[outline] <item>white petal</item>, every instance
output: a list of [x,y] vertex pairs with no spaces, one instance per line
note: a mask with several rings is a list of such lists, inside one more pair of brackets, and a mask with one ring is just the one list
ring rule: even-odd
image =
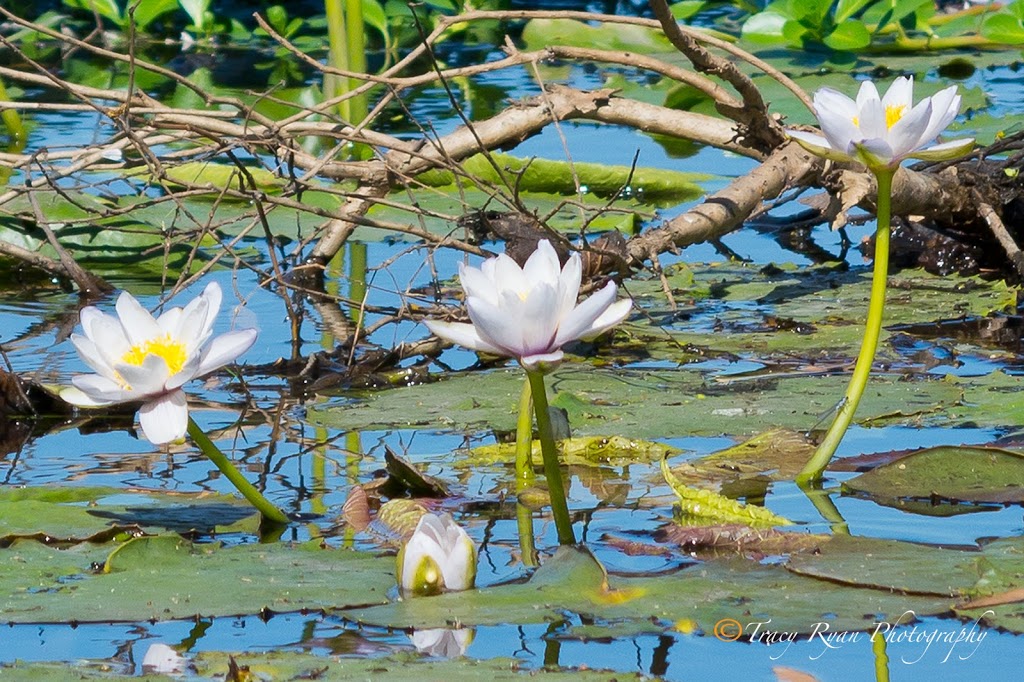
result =
[[506,357],[507,352],[496,347],[480,338],[473,324],[461,323],[451,323],[424,319],[424,323],[433,334],[452,343],[477,351]]
[[120,364],[114,367],[124,380],[131,387],[131,391],[140,400],[148,396],[165,393],[165,383],[171,376],[166,362],[162,357],[155,355],[147,355],[141,365]]
[[[486,343],[502,351],[500,355],[518,357],[523,354],[522,326],[523,322],[520,316],[520,309],[511,309],[505,305],[496,306],[477,298],[471,297],[466,300],[467,311],[479,337]],[[512,303],[511,299],[517,299],[516,294],[509,292],[504,297]]]
[[131,345],[136,345],[159,336],[161,332],[160,328],[153,316],[139,304],[137,300],[127,292],[122,292],[117,301],[116,306],[120,322],[125,334]]
[[492,260],[493,264],[493,279],[498,294],[507,291],[512,291],[518,294],[523,293],[529,290],[530,284],[524,276],[522,270],[515,261],[505,254],[501,254]]
[[81,407],[93,407],[104,406],[112,404],[110,401],[95,399],[77,387],[72,386],[61,389],[59,395],[61,399],[70,404]]
[[937,93],[931,98],[932,116],[926,129],[923,133],[920,143],[921,146],[927,145],[934,141],[948,126],[957,116],[960,108],[961,98],[957,91],[956,86],[952,86]]
[[165,381],[164,386],[166,390],[172,390],[178,388],[199,375],[202,359],[201,355],[194,355],[187,358],[186,362],[177,373],[171,376]]
[[887,140],[892,150],[892,156],[894,161],[905,158],[910,152],[931,141],[921,139],[932,116],[932,108],[929,100],[924,100],[912,109],[893,125],[889,132]]
[[558,319],[564,318],[575,307],[581,282],[582,270],[581,259],[578,253],[574,252],[563,267],[558,282],[558,290],[557,315]]
[[111,380],[116,380],[116,373],[93,341],[86,337],[76,334],[72,334],[69,339],[84,363],[97,373]]
[[598,336],[623,321],[629,314],[632,308],[632,299],[622,299],[611,305],[591,326],[589,330],[581,334],[580,338],[584,340],[589,340]]
[[200,364],[194,376],[202,376],[219,368],[235,360],[255,343],[258,332],[254,329],[245,329],[225,333],[215,338],[203,352]]
[[912,77],[899,77],[895,79],[882,99],[883,108],[896,107],[904,107],[909,110],[913,105],[913,78]]
[[814,107],[817,117],[823,114],[835,117],[844,117],[850,121],[857,116],[858,108],[857,104],[846,95],[834,89],[827,87],[822,87],[814,94]]
[[522,356],[518,360],[522,367],[529,371],[539,371],[546,373],[555,369],[562,361],[564,357],[563,351],[559,349],[549,353],[535,354]]
[[881,101],[875,84],[869,80],[865,80],[861,85],[856,100],[856,107],[859,112],[868,103]]
[[185,343],[190,352],[194,352],[204,344],[209,337],[221,303],[222,295],[219,285],[215,282],[211,282],[206,288],[202,294],[191,301],[185,306],[179,322],[173,333],[174,338]]
[[786,132],[791,138],[812,154],[837,161],[854,161],[854,157],[847,153],[842,152],[832,147],[829,141],[825,138],[819,135],[802,131],[787,129]]
[[474,587],[476,571],[476,552],[472,541],[463,529],[452,522],[457,534],[454,543],[448,547],[448,554],[444,562],[440,563],[446,589],[451,590],[465,590]]
[[482,270],[459,263],[459,270],[460,283],[467,297],[472,296],[486,300],[493,304],[497,303],[498,297],[497,290],[493,280],[485,274]]
[[120,322],[115,318],[100,312],[94,308],[85,308],[81,314],[81,322],[86,336],[93,341],[98,352],[111,367],[115,364],[129,351],[131,344],[125,334]]
[[858,160],[869,168],[875,170],[893,167],[898,164],[900,159],[894,159],[893,151],[886,140],[874,139],[865,141],[855,146],[857,157]]
[[878,99],[870,99],[860,108],[858,122],[862,140],[886,139],[888,134],[888,128],[885,110]]
[[145,438],[155,444],[163,444],[183,438],[187,430],[188,418],[187,400],[184,392],[177,390],[163,395],[156,399],[143,404],[139,411],[139,421]]
[[956,159],[967,154],[974,148],[975,142],[973,138],[959,139],[932,146],[923,150],[919,150],[909,155],[910,158],[933,161],[940,161]]
[[164,311],[157,319],[157,323],[160,327],[162,332],[174,336],[183,311],[181,307],[173,307]]
[[522,306],[520,318],[521,322],[522,354],[533,354],[550,352],[556,349],[555,338],[559,328],[559,293],[553,285],[545,282],[533,287]]
[[537,248],[529,257],[523,268],[523,275],[527,285],[532,287],[542,283],[547,283],[554,287],[561,274],[562,269],[557,253],[548,240],[544,239],[538,241]]
[[[117,383],[99,375],[80,375],[72,378],[72,385],[88,398],[88,402],[82,401],[73,404],[87,406],[106,405],[137,400],[140,399],[130,391],[125,390]],[[79,395],[72,393],[68,399],[69,403],[73,399],[81,399]]]
[[817,115],[820,127],[829,147],[837,152],[848,154],[852,145],[863,138],[860,128],[854,123],[853,119],[845,114],[836,113],[823,111]]
[[609,282],[606,286],[583,301],[567,316],[561,322],[555,340],[554,346],[559,348],[572,341],[579,339],[589,332],[594,323],[614,302],[617,292],[617,288],[614,282]]

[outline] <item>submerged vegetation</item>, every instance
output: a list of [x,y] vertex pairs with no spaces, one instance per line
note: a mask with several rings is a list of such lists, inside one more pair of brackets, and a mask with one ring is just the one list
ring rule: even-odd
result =
[[[275,4],[186,0],[13,0],[0,8],[0,284],[14,302],[0,314],[33,321],[4,341],[6,371],[0,372],[4,482],[0,493],[0,617],[12,630],[123,623],[141,633],[77,655],[7,654],[0,666],[57,680],[72,659],[84,680],[145,672],[233,679],[345,678],[385,671],[413,678],[517,678],[521,666],[545,677],[639,673],[682,680],[671,647],[682,640],[762,676],[830,678],[831,659],[810,655],[826,630],[850,644],[839,667],[882,680],[910,659],[898,634],[919,627],[944,640],[941,656],[996,671],[982,644],[989,634],[1015,648],[1022,621],[1020,387],[1023,99],[996,86],[1015,82],[1024,36],[1024,1],[950,6],[928,0],[604,3],[606,11],[529,9],[516,2],[334,0]],[[265,643],[204,640],[206,630],[226,619],[283,628],[296,617],[302,630]],[[649,665],[563,653],[594,643],[650,642]],[[850,263],[850,232],[871,224],[878,235],[861,246],[875,273]],[[780,641],[809,653],[778,666]],[[183,291],[204,292],[184,309],[168,307]],[[187,404],[182,384],[208,374]],[[138,409],[143,439],[131,439]]]

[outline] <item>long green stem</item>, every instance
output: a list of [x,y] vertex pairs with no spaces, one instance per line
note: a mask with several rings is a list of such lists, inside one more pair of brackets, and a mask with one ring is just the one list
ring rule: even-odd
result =
[[516,436],[516,479],[519,488],[524,484],[532,484],[535,478],[534,474],[532,456],[533,426],[532,395],[529,378],[524,384],[520,399]]
[[568,508],[552,431],[542,372],[527,370],[541,446],[544,470],[548,484],[552,513],[554,517],[559,544],[571,545],[576,543]]
[[888,667],[887,643],[885,637],[880,634],[874,634],[871,638],[872,648],[874,660],[875,678],[875,682],[889,682],[890,677]]
[[[534,483],[535,477],[532,456],[533,431],[532,394],[529,378],[524,383],[520,398],[516,437],[516,489],[518,494]],[[530,567],[537,565],[537,561],[533,531],[533,520],[531,510],[521,503],[516,503],[516,509],[518,534],[522,560],[524,565]]]
[[[346,45],[347,29],[343,0],[325,0],[325,10],[328,26],[328,39],[329,49],[328,62],[330,66],[342,70],[349,70],[348,58],[349,54]],[[332,74],[326,74],[324,78],[324,93],[326,98],[330,99],[349,91],[347,80]],[[350,121],[350,100],[344,100],[338,104],[337,113],[346,121]]]
[[878,192],[876,233],[873,276],[869,306],[862,344],[851,379],[838,412],[824,439],[796,479],[798,483],[803,483],[820,480],[824,471],[849,427],[867,384],[877,348],[883,318],[888,270],[889,243],[891,214],[891,190],[894,171],[885,169],[876,171]]
[[287,524],[291,521],[282,511],[270,502],[253,486],[248,482],[231,462],[207,436],[190,416],[188,422],[188,433],[199,448],[218,468],[244,497],[259,511],[265,521],[277,524]]

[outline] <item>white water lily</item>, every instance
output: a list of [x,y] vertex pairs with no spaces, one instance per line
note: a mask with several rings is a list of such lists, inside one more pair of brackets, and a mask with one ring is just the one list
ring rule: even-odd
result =
[[426,513],[420,519],[413,534],[398,553],[398,582],[404,593],[412,595],[426,595],[437,594],[443,591],[455,591],[469,589],[474,586],[476,573],[476,548],[469,536],[447,513],[441,514]]
[[547,240],[542,240],[522,268],[505,253],[487,260],[478,268],[460,265],[459,272],[471,323],[452,323],[429,320],[424,322],[432,332],[440,337],[473,350],[517,359],[524,368],[532,371],[557,365],[563,357],[562,346],[576,340],[594,338],[623,320],[628,314],[632,304],[628,298],[616,302],[616,285],[611,282],[577,306],[582,273],[581,261],[578,253],[573,253],[563,268],[554,249]]
[[84,334],[72,334],[71,340],[82,359],[96,374],[75,376],[72,380],[73,386],[60,391],[61,398],[74,405],[89,407],[141,401],[139,421],[146,438],[156,445],[182,439],[187,430],[188,412],[186,397],[181,387],[191,379],[205,375],[233,361],[254,344],[257,332],[253,329],[231,331],[210,340],[213,323],[221,305],[222,293],[218,284],[212,281],[200,295],[183,308],[170,308],[156,319],[127,292],[121,293],[116,304],[117,318],[91,306],[84,308],[79,316]]
[[931,145],[958,114],[961,101],[956,86],[949,87],[913,105],[913,77],[898,77],[881,99],[873,81],[863,81],[856,101],[831,88],[821,88],[814,95],[814,106],[823,135],[787,128],[788,135],[814,154],[839,161],[859,161],[871,169],[894,170],[904,159],[947,160],[956,158],[970,151],[974,144],[973,137]]

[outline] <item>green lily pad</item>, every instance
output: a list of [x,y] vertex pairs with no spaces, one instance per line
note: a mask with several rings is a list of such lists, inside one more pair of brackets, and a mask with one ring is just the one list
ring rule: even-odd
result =
[[777,565],[763,565],[741,559],[717,560],[658,577],[609,578],[591,554],[584,549],[563,547],[536,572],[529,582],[403,601],[381,606],[346,611],[343,615],[363,623],[396,627],[445,627],[456,621],[464,626],[509,623],[534,623],[561,619],[566,611],[618,623],[631,622],[638,632],[663,632],[681,621],[692,621],[705,632],[712,632],[715,624],[723,618],[737,619],[742,625],[770,619],[772,629],[808,633],[821,621],[838,630],[868,630],[880,619],[894,619],[910,608],[921,616],[949,611],[948,598],[894,595],[884,590],[851,589],[827,582],[796,576]]
[[[204,617],[346,607],[386,602],[386,594],[394,585],[394,560],[345,550],[323,549],[316,545],[271,544],[224,547],[217,544],[193,544],[176,535],[137,538],[116,547],[81,544],[62,551],[36,542],[20,540],[0,553],[0,620],[7,622],[67,622],[159,620]],[[105,566],[103,573],[93,567]]]
[[938,498],[959,502],[992,503],[1024,503],[1024,453],[994,448],[943,446],[922,450],[858,476],[844,483],[844,491],[869,495],[887,504],[901,498]]
[[[186,657],[194,667],[197,679],[226,679],[231,659],[241,668],[247,669],[255,680],[291,680],[318,679],[336,681],[377,679],[382,678],[398,681],[444,680],[454,682],[492,681],[505,682],[527,679],[545,682],[606,682],[611,679],[627,682],[655,681],[660,679],[637,673],[614,672],[598,669],[571,669],[548,667],[520,671],[521,661],[506,658],[434,660],[412,653],[399,653],[385,657],[362,656],[328,657],[292,650],[235,652],[203,651]],[[166,675],[147,675],[141,676],[112,673],[109,659],[94,664],[89,661],[76,665],[65,663],[21,662],[0,665],[0,676],[10,675],[29,682],[65,682],[69,679],[115,682],[138,682],[142,680],[168,680]]]
[[[587,436],[569,438],[556,441],[556,448],[561,462],[570,465],[590,465],[621,466],[637,462],[654,462],[667,455],[671,456],[680,453],[678,449],[661,443],[615,436]],[[469,452],[467,458],[458,460],[457,466],[476,466],[497,463],[514,463],[515,457],[516,443],[499,443],[472,448]],[[541,463],[541,445],[539,440],[533,440],[532,445],[533,462]]]
[[908,594],[932,595],[953,597],[964,593],[977,582],[979,561],[982,557],[982,552],[944,549],[904,542],[839,535],[823,542],[814,553],[803,553],[792,556],[786,567],[796,574],[815,577],[838,583]]
[[[791,376],[710,386],[700,372],[685,368],[671,370],[587,369],[583,371],[567,363],[548,378],[549,392],[570,392],[582,407],[569,421],[574,434],[580,436],[615,433],[625,438],[649,439],[690,435],[750,434],[773,427],[809,428],[841,399],[848,380],[846,376]],[[436,383],[347,395],[348,402],[342,406],[325,402],[308,408],[309,423],[342,430],[402,429],[422,426],[463,431],[514,430],[522,377],[519,371],[496,371],[453,376]],[[957,384],[940,380],[910,381],[874,376],[858,411],[860,420],[884,416],[887,423],[916,423],[920,416],[959,402],[963,391]]]
[[161,530],[194,531],[204,534],[230,532],[255,532],[259,525],[259,515],[248,502],[234,496],[210,494],[187,495],[149,491],[127,491],[115,488],[89,487],[28,487],[0,490],[0,545],[6,545],[18,538],[30,537],[51,542],[105,541],[122,532],[157,532]]
[[[484,155],[476,155],[462,161],[461,167],[469,177],[461,176],[458,184],[472,187],[482,182],[515,186],[522,192],[554,194],[575,197],[578,192],[576,184],[577,178],[583,194],[593,193],[600,197],[608,198],[621,193],[625,196],[635,195],[645,203],[657,206],[668,206],[695,199],[704,194],[704,190],[698,183],[717,179],[713,175],[705,173],[690,173],[661,169],[579,162],[571,163],[547,159],[523,159],[500,153],[492,153],[489,160]],[[435,187],[456,184],[456,176],[451,171],[435,170],[417,175],[417,181]]]

